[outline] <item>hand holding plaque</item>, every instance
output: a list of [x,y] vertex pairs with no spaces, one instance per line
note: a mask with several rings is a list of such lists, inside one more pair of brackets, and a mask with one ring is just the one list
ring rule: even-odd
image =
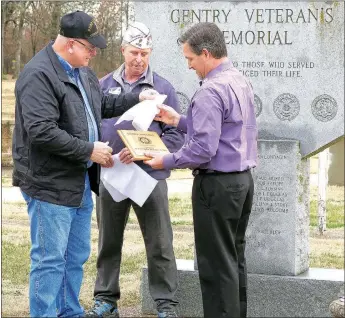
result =
[[134,161],[143,160],[150,160],[150,157],[145,156],[145,153],[153,153],[168,154],[169,152],[165,145],[161,139],[156,132],[152,131],[147,131],[125,130],[118,130],[117,132],[128,149],[130,151]]

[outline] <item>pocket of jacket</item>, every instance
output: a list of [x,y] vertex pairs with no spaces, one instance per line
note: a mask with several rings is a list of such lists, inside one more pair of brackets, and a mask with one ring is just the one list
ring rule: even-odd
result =
[[42,173],[44,170],[48,170],[44,168],[48,167],[51,160],[52,155],[49,155],[49,156],[42,164],[37,167],[36,165],[34,171],[34,172],[36,175],[41,174],[45,175],[46,174]]

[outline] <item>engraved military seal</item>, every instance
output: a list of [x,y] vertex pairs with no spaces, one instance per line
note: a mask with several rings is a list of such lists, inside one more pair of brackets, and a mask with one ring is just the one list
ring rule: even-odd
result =
[[331,120],[336,116],[338,107],[337,104],[336,100],[332,97],[326,94],[324,94],[315,98],[313,102],[312,103],[311,108],[313,116],[318,120],[322,122],[327,122]]
[[273,109],[277,117],[281,120],[286,121],[284,120],[292,121],[299,114],[300,110],[300,105],[298,99],[293,95],[289,93],[283,93],[276,98],[273,104]]
[[262,102],[260,98],[255,94],[254,95],[254,102],[255,112],[255,116],[257,117],[261,114],[262,110]]
[[187,95],[181,92],[177,92],[177,95],[179,103],[181,114],[186,114],[191,101],[190,100]]

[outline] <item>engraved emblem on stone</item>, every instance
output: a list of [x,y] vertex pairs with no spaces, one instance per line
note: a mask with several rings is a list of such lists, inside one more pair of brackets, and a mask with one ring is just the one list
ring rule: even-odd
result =
[[254,102],[255,112],[255,116],[257,117],[261,114],[262,110],[262,102],[260,98],[255,94],[254,95]]
[[150,144],[151,142],[151,140],[145,137],[140,137],[138,138],[141,143],[146,144]]
[[190,100],[187,95],[181,92],[177,92],[177,95],[179,103],[181,114],[186,114],[187,112],[187,110],[190,104]]
[[273,104],[273,109],[276,115],[279,119],[284,121],[286,120],[290,121],[294,119],[299,114],[300,110],[300,105],[298,99],[294,95],[287,93],[283,93],[276,98]]
[[327,122],[331,120],[336,116],[338,107],[337,104],[336,100],[332,97],[326,94],[324,94],[315,98],[313,102],[312,103],[311,108],[313,116],[318,120],[322,122]]

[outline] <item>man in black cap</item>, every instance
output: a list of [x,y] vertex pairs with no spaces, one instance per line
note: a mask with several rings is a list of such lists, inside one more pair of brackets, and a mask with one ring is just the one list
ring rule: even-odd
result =
[[111,155],[112,149],[105,143],[99,142],[101,118],[118,116],[141,100],[149,98],[155,91],[145,91],[140,94],[104,96],[100,88],[96,75],[88,66],[89,62],[97,53],[97,48],[106,48],[106,41],[98,32],[94,19],[84,12],[78,11],[62,16],[60,27],[60,33],[54,42],[49,44],[33,57],[25,66],[16,83],[15,91],[16,101],[15,124],[13,139],[13,186],[19,186],[27,203],[30,222],[31,241],[30,304],[30,315],[34,317],[82,316],[84,311],[78,300],[83,274],[82,266],[89,257],[90,249],[91,215],[93,208],[91,189],[98,194],[100,166],[111,167],[113,163]]

